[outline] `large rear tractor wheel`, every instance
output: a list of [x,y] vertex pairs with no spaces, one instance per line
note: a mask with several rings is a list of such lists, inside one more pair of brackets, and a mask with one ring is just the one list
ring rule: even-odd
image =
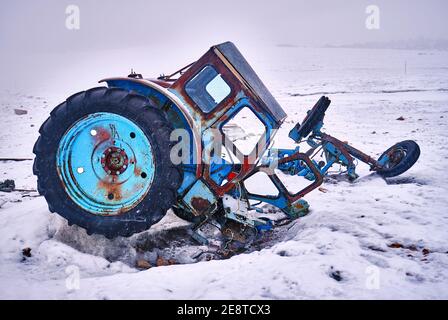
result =
[[33,172],[38,178],[38,191],[46,198],[50,212],[55,212],[67,219],[69,224],[74,224],[86,229],[88,234],[101,234],[109,238],[120,236],[128,236],[146,230],[159,221],[176,201],[176,192],[182,181],[182,171],[170,161],[170,134],[173,129],[162,112],[155,107],[148,98],[121,89],[101,87],[78,93],[72,96],[53,110],[50,116],[40,129],[40,136],[34,147],[35,158]]

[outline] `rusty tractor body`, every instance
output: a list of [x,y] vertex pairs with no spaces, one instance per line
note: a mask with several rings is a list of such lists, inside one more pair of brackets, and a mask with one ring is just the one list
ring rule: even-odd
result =
[[[386,177],[399,174],[410,168],[418,158],[419,150],[415,142],[406,141],[391,148],[378,160],[373,159],[350,145],[322,132],[323,118],[330,101],[323,96],[310,111],[302,124],[298,124],[290,131],[290,137],[297,143],[306,141],[311,148],[304,153],[297,147],[290,149],[270,149],[275,133],[281,126],[287,115],[233,43],[228,42],[211,47],[200,59],[170,75],[148,80],[133,72],[129,76],[104,79],[107,87],[95,88],[76,94],[54,109],[40,131],[41,135],[34,148],[36,155],[34,172],[38,177],[39,192],[46,197],[50,210],[63,215],[69,222],[87,229],[87,233],[99,233],[108,237],[127,236],[147,229],[162,218],[170,207],[179,216],[194,223],[192,235],[198,239],[207,242],[195,231],[207,221],[215,221],[224,233],[249,229],[258,232],[271,229],[275,223],[261,214],[264,210],[257,208],[257,203],[266,203],[278,208],[291,220],[307,214],[309,205],[302,197],[322,184],[323,178],[331,166],[337,163],[346,167],[350,179],[356,179],[354,158],[361,160]],[[261,125],[263,132],[252,149],[248,151],[240,150],[228,129],[230,122],[243,110],[252,114]],[[277,190],[269,196],[246,188],[246,180],[260,173],[265,174]],[[300,177],[308,182],[302,189],[290,192],[278,174]],[[324,151],[326,161],[317,162],[312,158],[320,150]]]

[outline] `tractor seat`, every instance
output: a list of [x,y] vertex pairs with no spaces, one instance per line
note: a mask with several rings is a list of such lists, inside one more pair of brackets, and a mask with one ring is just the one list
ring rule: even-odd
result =
[[329,106],[331,102],[331,100],[323,95],[314,106],[312,109],[307,112],[307,115],[302,123],[303,124],[297,123],[294,128],[290,131],[289,136],[291,138],[297,143],[304,138],[306,138],[316,127],[321,121],[322,123],[325,113]]

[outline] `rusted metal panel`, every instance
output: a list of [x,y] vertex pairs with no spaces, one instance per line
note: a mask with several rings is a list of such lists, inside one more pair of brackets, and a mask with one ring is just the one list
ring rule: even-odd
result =
[[214,193],[202,180],[197,180],[195,184],[190,188],[183,198],[183,203],[189,208],[192,213],[198,216],[209,213],[216,207],[217,199]]

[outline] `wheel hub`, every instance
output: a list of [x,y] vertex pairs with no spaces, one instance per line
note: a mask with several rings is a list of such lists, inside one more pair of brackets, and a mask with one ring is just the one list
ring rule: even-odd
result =
[[103,168],[107,174],[116,176],[121,174],[125,172],[128,167],[128,157],[125,150],[113,146],[105,150],[101,157],[101,164]]
[[405,156],[405,152],[403,149],[399,148],[400,149],[395,149],[390,152],[389,155],[388,167],[390,168],[394,167],[400,163]]

